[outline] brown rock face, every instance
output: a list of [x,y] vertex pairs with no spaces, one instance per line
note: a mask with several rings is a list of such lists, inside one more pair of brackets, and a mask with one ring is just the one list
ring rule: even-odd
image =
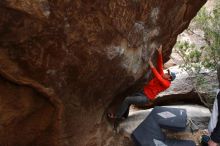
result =
[[126,138],[114,135],[110,126],[104,116],[106,111],[111,103],[116,99],[120,99],[125,96],[128,91],[133,91],[141,82],[146,72],[148,78],[150,73],[147,63],[148,58],[151,50],[163,43],[163,52],[165,60],[168,59],[172,48],[176,41],[177,35],[183,31],[188,25],[190,21],[205,2],[207,0],[101,0],[0,0],[0,7],[0,120],[1,124],[0,129],[0,145],[15,146],[29,146],[33,145],[48,146],[122,146],[129,145]]

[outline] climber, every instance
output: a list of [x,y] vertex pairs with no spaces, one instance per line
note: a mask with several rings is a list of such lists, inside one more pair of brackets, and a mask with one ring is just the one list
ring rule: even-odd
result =
[[138,105],[146,105],[155,99],[157,95],[161,92],[165,90],[170,87],[171,81],[173,81],[174,80],[176,76],[175,73],[171,72],[168,69],[168,73],[164,73],[163,70],[162,48],[162,45],[159,45],[161,46],[157,49],[158,53],[158,70],[156,69],[151,60],[152,54],[153,56],[154,50],[151,54],[149,60],[149,64],[152,71],[155,77],[146,85],[144,87],[143,91],[140,92],[135,94],[136,95],[126,97],[119,108],[117,110],[116,114],[109,113],[106,115],[110,118],[114,118],[114,129],[116,130],[117,127],[119,123],[123,118],[125,113],[128,112],[129,108],[129,107],[131,104]]

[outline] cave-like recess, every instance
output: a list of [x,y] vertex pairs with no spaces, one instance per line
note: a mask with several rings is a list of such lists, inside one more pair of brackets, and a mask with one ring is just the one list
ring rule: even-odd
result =
[[[0,0],[0,116],[0,145],[5,146],[98,146],[125,146],[129,145],[128,140],[122,136],[117,136],[113,133],[110,125],[105,118],[105,113],[110,105],[113,109],[121,99],[126,95],[138,89],[141,85],[144,78],[149,79],[151,73],[148,67],[147,61],[151,50],[163,44],[163,51],[164,61],[168,61],[173,46],[177,40],[177,35],[187,28],[191,20],[207,0]],[[156,61],[156,53],[153,60]]]

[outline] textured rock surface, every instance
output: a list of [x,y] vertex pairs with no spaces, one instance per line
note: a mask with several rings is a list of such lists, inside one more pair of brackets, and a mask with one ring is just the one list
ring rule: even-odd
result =
[[0,108],[0,119],[1,123],[0,132],[0,145],[17,146],[36,145],[93,146],[128,145],[126,138],[113,135],[111,128],[103,116],[107,108],[114,99],[121,99],[127,92],[136,89],[130,88],[133,85],[138,86],[142,80],[146,71],[149,78],[150,73],[147,64],[148,55],[152,49],[163,43],[163,51],[165,60],[168,60],[172,48],[176,40],[178,34],[182,32],[188,25],[190,21],[205,2],[205,0],[147,0],[76,0],[72,1],[66,0],[0,0],[0,7]]

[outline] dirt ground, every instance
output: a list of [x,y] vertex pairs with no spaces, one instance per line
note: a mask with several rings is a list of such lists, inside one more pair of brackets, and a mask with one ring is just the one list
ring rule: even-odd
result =
[[196,144],[197,146],[201,146],[200,143],[200,137],[205,134],[207,134],[207,130],[198,130],[198,131],[193,133],[189,132],[183,132],[173,133],[167,132],[167,137],[172,138],[180,139],[185,140],[193,140]]

